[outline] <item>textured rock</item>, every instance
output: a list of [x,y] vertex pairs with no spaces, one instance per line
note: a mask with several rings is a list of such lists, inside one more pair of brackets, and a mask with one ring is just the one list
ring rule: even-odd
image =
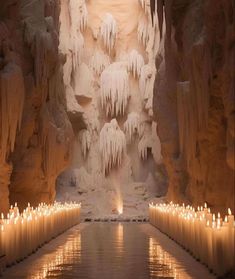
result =
[[169,178],[168,200],[185,201],[195,204],[207,202],[212,208],[225,211],[227,207],[234,208],[234,147],[235,137],[234,133],[235,93],[234,83],[235,79],[235,10],[234,1],[227,0],[215,1],[211,0],[201,1],[176,0],[174,1],[165,1],[164,16],[162,6],[164,1],[157,1],[157,9],[159,25],[163,27],[161,31],[162,35],[161,46],[156,59],[157,71],[154,94],[154,111],[158,124],[158,131],[162,147],[162,154]]
[[35,205],[40,202],[52,202],[55,196],[55,180],[58,175],[69,163],[73,130],[65,110],[66,103],[62,69],[63,63],[63,57],[58,54],[58,35],[59,27],[58,23],[60,8],[59,1],[41,0],[34,1],[30,0],[7,0],[0,3],[0,211],[6,211],[9,205],[9,197],[8,185],[10,192],[10,202],[18,202],[22,208],[29,202]]

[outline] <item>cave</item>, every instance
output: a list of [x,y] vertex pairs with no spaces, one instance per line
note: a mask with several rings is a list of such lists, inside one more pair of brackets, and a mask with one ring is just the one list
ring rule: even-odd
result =
[[[234,269],[235,150],[235,0],[11,0],[0,1],[0,214],[0,277],[7,278],[124,278],[214,278],[222,276],[233,279]],[[15,264],[32,253],[36,253],[19,264]],[[18,251],[14,256],[13,247]],[[30,248],[25,248],[28,240]]]

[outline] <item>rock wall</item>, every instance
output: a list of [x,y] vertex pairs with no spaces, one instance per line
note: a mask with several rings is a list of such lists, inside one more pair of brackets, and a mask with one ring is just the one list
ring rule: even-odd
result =
[[223,0],[219,1],[209,0],[173,0],[165,1],[159,0],[152,3],[152,9],[156,3],[156,11],[162,31],[161,47],[156,57],[157,72],[154,93],[154,114],[158,123],[158,132],[161,143],[164,162],[168,173],[169,181],[168,200],[189,202],[196,205],[206,202],[214,209],[224,211],[229,207],[234,209],[234,198],[235,178],[234,173],[235,109],[235,5],[233,0]]
[[63,66],[65,59],[58,51],[58,38],[60,5],[60,1],[44,0],[8,0],[0,2],[0,211],[6,212],[10,203],[17,202],[22,209],[30,201],[34,206],[40,202],[53,202],[55,195],[55,180],[59,173],[66,167],[69,162],[71,151],[71,141],[73,135],[72,127],[65,110],[66,106],[63,79]]
[[[103,216],[122,213],[127,216],[146,215],[148,208],[148,202],[152,197],[165,195],[166,185],[162,163],[160,143],[156,131],[157,124],[152,118],[152,102],[155,73],[154,59],[159,42],[156,21],[152,22],[150,11],[149,1],[129,0],[96,0],[84,1],[64,0],[60,20],[61,24],[60,45],[60,50],[67,58],[64,67],[64,81],[66,85],[66,94],[70,118],[76,131],[76,138],[73,156],[73,162],[68,170],[61,175],[58,180],[58,199],[82,201],[82,210],[86,216]],[[79,119],[82,115],[85,120],[82,126]]]

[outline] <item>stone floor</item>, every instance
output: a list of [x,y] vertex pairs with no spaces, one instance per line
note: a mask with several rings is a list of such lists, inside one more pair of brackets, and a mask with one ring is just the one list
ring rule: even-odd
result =
[[88,279],[134,279],[165,278],[186,279],[191,278],[210,279],[214,278],[203,265],[194,260],[191,256],[172,241],[149,224],[145,223],[109,223],[95,222],[93,223],[83,223],[75,227],[46,245],[26,260],[6,270],[4,274],[3,278],[8,279],[35,279],[50,278],[71,279],[75,278]]

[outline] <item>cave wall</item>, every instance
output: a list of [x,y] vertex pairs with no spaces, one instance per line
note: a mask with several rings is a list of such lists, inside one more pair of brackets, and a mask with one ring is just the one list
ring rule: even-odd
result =
[[7,0],[0,2],[0,211],[6,212],[10,203],[17,202],[22,209],[29,202],[34,205],[40,202],[53,202],[55,195],[55,180],[59,173],[66,167],[70,160],[71,150],[71,141],[73,137],[73,130],[66,112],[66,105],[64,93],[63,74],[62,69],[66,59],[58,51],[59,42],[58,38],[60,5],[60,1],[44,0]]
[[185,0],[175,0],[167,1],[157,0],[156,5],[156,12],[162,31],[161,46],[156,58],[157,73],[155,83],[153,104],[154,114],[158,123],[158,132],[161,142],[163,159],[168,173],[169,181],[169,187],[167,199],[177,202],[187,202],[197,205],[206,202],[214,209],[224,211],[229,207],[234,209],[234,172],[235,110],[235,5],[233,0],[197,0],[193,1]]

